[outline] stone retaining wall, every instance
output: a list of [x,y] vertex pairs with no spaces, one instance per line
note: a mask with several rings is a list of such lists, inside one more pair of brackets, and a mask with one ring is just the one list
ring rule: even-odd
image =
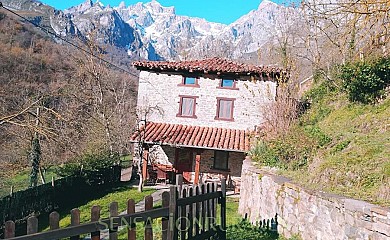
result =
[[249,157],[243,163],[241,179],[241,192],[239,208],[239,212],[243,215],[247,214],[250,221],[254,223],[261,220],[274,218],[277,213],[278,227],[279,233],[287,237],[298,234],[305,240],[313,239],[324,240],[350,239],[385,240],[390,240],[390,209],[381,207],[365,202],[352,199],[337,195],[307,190],[293,183],[288,179],[283,177],[277,176],[265,170],[260,170],[253,165]]

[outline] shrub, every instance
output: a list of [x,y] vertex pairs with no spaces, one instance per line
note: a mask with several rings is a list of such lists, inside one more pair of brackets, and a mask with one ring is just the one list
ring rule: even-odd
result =
[[303,99],[305,101],[307,101],[313,104],[313,103],[317,103],[321,101],[323,99],[331,92],[335,91],[335,86],[328,81],[323,80],[323,81],[314,87],[304,94]]
[[343,82],[343,87],[347,92],[349,96],[350,101],[365,103],[372,103],[384,94],[384,89],[390,85],[390,58],[381,58],[374,61],[351,63],[346,64],[341,67],[341,71],[340,76]]
[[250,153],[252,159],[259,162],[264,165],[284,169],[290,168],[291,169],[298,169],[303,167],[307,165],[308,159],[310,158],[312,151],[317,145],[316,141],[302,133],[302,128],[294,128],[286,135],[264,141],[259,141],[252,149]]
[[279,234],[275,231],[270,230],[256,226],[252,225],[251,223],[246,220],[242,220],[241,222],[235,225],[229,226],[227,229],[227,239],[230,240],[275,240],[279,238]]
[[72,162],[63,165],[57,168],[56,171],[57,174],[62,177],[75,176],[80,176],[89,179],[95,178],[97,176],[90,176],[92,175],[96,175],[95,173],[103,169],[106,169],[119,164],[120,162],[120,158],[118,154],[113,155],[107,152],[99,152],[101,153],[90,154],[86,154],[76,159]]
[[276,154],[273,150],[273,149],[268,146],[266,142],[265,142],[261,140],[257,142],[257,143],[251,150],[249,154],[252,158],[254,160],[263,164],[267,166],[276,167],[283,167],[283,165]]
[[318,126],[314,125],[309,125],[304,128],[306,133],[312,138],[317,141],[318,145],[321,146],[321,147],[326,145],[331,142],[332,139],[324,133],[322,131]]

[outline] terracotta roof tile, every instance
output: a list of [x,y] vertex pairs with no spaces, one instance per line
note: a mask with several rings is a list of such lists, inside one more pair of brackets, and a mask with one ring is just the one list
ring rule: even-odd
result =
[[[244,130],[229,129],[225,128],[205,127],[185,125],[149,122],[146,124],[145,135],[145,139],[146,143],[152,143],[166,145],[174,145],[187,147],[219,149],[243,152],[248,151],[250,146],[249,136],[249,132]],[[139,132],[135,132],[131,137],[131,142],[138,142]]]
[[136,61],[132,63],[137,69],[142,70],[167,71],[165,72],[180,71],[196,72],[207,73],[214,73],[218,74],[225,73],[229,73],[239,75],[261,75],[265,74],[267,75],[274,74],[278,75],[287,73],[284,69],[278,67],[272,66],[262,66],[240,63],[232,61],[227,59],[219,58],[207,58],[207,59],[170,62],[168,61]]

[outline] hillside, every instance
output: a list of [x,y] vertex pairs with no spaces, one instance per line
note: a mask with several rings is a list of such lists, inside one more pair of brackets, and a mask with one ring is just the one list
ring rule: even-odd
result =
[[[59,44],[32,26],[10,16],[1,11],[0,18],[0,137],[0,188],[9,189],[2,177],[9,177],[27,167],[31,164],[28,159],[32,139],[36,131],[39,136],[42,155],[41,163],[42,169],[69,161],[89,151],[97,151],[109,146],[116,152],[125,153],[129,151],[126,140],[134,120],[134,108],[137,84],[135,75],[124,73],[105,64],[100,60],[65,44]],[[102,53],[95,52],[101,58],[106,58],[118,65],[129,63],[125,56],[118,62]],[[87,44],[77,42],[84,48],[95,49],[92,41]],[[104,45],[98,47],[104,49]],[[126,64],[121,67],[126,68]]]
[[[300,184],[310,188],[348,196],[387,206],[390,206],[390,96],[382,97],[381,100],[365,104],[351,100],[348,91],[343,87],[344,83],[337,74],[332,82],[318,77],[316,85],[305,95],[305,100],[311,103],[309,109],[302,115],[298,119],[286,134],[260,142],[252,151],[253,158],[263,164],[278,168],[280,174],[290,177]],[[384,76],[385,84],[389,85],[389,64],[387,68],[383,68],[388,74]],[[370,82],[366,78],[364,82]],[[351,77],[348,81],[353,81]]]

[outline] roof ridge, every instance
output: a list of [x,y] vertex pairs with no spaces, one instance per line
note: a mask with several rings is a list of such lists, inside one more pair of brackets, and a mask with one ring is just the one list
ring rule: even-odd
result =
[[190,71],[188,72],[198,71],[207,73],[214,72],[217,74],[226,73],[234,74],[239,75],[269,75],[281,75],[287,73],[286,70],[279,67],[268,65],[269,66],[251,64],[234,61],[235,60],[219,57],[211,57],[211,58],[188,60],[176,61],[137,61],[133,62],[133,66],[134,66],[140,70],[144,70],[167,71]]

